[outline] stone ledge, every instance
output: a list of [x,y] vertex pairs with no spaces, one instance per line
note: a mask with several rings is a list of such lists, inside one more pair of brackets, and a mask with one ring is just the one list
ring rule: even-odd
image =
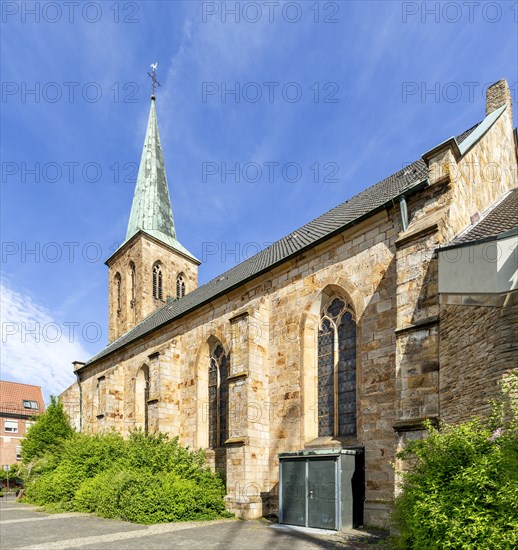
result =
[[234,323],[243,318],[249,317],[250,315],[250,311],[251,310],[247,309],[240,312],[229,318],[229,322],[232,323]]
[[238,373],[232,374],[227,377],[227,381],[235,381],[240,379],[247,378],[249,375],[249,370]]
[[403,233],[396,239],[395,244],[396,248],[399,248],[410,242],[437,231],[440,223],[447,213],[447,207],[442,207],[426,215],[421,219],[411,223]]
[[320,436],[308,441],[304,444],[304,449],[312,450],[336,450],[353,447],[363,447],[359,444],[356,436]]
[[405,326],[406,327],[396,328],[394,331],[396,335],[399,335],[407,332],[414,331],[426,328],[430,326],[439,325],[439,316],[433,316],[428,318],[421,320],[413,324]]
[[446,173],[438,178],[429,185],[437,186],[444,185],[449,185],[451,182],[451,177],[449,173]]
[[249,437],[247,436],[238,436],[240,437],[235,437],[227,439],[224,443],[226,445],[248,445],[249,443]]
[[439,423],[438,417],[434,416],[429,416],[427,417],[423,417],[411,419],[396,421],[393,427],[394,431],[398,432],[421,431],[425,429],[423,423],[428,420],[431,422],[434,427],[437,427]]

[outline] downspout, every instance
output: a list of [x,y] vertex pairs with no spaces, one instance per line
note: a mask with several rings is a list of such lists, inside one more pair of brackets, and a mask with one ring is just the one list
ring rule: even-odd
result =
[[404,196],[400,196],[400,209],[401,219],[403,230],[404,231],[407,229],[408,225],[408,212],[406,200]]

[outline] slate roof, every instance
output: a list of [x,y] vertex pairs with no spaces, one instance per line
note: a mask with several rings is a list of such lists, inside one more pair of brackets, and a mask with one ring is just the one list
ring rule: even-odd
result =
[[182,315],[226,292],[237,285],[270,269],[304,250],[324,240],[365,216],[373,214],[375,210],[382,207],[400,195],[412,189],[426,180],[428,172],[426,163],[420,159],[346,201],[266,248],[257,254],[177,300],[166,304],[145,319],[141,323],[112,343],[89,361],[87,365],[147,333],[161,325]]
[[[426,161],[419,159],[383,180],[354,196],[248,259],[177,300],[167,303],[147,317],[136,326],[113,342],[92,358],[79,370],[159,327],[182,316],[208,302],[294,256],[342,231],[348,226],[353,224],[383,208],[402,194],[414,191],[427,183],[428,171]],[[456,137],[458,144],[465,140],[481,123],[480,122]]]
[[[41,387],[39,386],[18,383],[5,381],[0,381],[0,415],[5,414],[9,414],[25,416],[31,416],[44,413],[44,402]],[[38,409],[28,409],[23,406],[23,400],[38,402]]]
[[490,240],[495,238],[499,235],[518,228],[518,187],[503,197],[503,199],[484,213],[479,221],[465,230],[448,245],[444,249],[461,245],[469,244],[477,241]]

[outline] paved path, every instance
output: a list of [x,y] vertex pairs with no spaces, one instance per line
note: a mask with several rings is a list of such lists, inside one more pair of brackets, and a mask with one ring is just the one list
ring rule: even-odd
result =
[[83,548],[92,550],[125,549],[151,550],[184,548],[191,549],[259,550],[292,549],[356,549],[371,548],[380,538],[375,534],[355,530],[338,534],[331,532],[324,534],[310,530],[302,531],[269,523],[264,520],[247,521],[233,520],[223,520],[200,522],[186,522],[145,526],[99,518],[91,515],[78,513],[50,514],[41,512],[35,507],[8,500],[0,502],[0,550],[20,549],[29,550],[58,550]]

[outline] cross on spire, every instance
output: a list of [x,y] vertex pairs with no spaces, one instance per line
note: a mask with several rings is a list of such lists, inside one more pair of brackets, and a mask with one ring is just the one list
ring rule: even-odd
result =
[[155,100],[155,89],[156,87],[160,87],[160,83],[157,79],[156,75],[156,71],[158,63],[156,62],[150,65],[152,72],[147,72],[148,76],[150,77],[152,82],[151,81],[152,92],[151,99]]

